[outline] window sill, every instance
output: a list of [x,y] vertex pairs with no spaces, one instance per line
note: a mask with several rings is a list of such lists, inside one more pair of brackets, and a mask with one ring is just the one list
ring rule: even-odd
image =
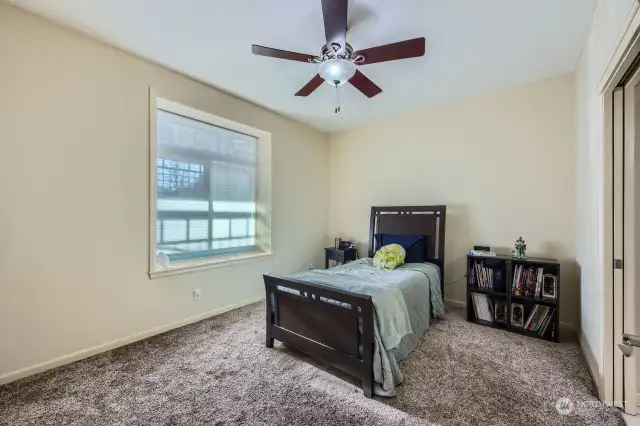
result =
[[160,268],[154,271],[149,272],[149,277],[152,279],[165,277],[175,275],[190,273],[199,271],[244,263],[249,261],[267,259],[274,257],[273,252],[255,252],[253,253],[245,253],[221,256],[211,258],[187,260],[176,262],[166,268]]

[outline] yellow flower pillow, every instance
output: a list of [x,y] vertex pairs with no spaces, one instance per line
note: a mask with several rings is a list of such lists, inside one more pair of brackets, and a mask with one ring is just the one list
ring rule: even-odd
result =
[[384,269],[394,269],[405,262],[406,252],[404,248],[398,244],[390,244],[380,248],[375,254],[373,260],[373,265],[379,268]]

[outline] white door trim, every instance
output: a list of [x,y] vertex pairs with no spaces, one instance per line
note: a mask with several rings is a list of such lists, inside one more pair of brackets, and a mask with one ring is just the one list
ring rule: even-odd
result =
[[[622,28],[623,29],[617,39],[615,51],[610,60],[608,65],[604,71],[598,86],[598,93],[605,93],[609,90],[612,92],[630,65],[629,63],[624,64],[624,59],[628,58],[627,51],[632,44],[631,42],[634,35],[639,27],[640,13],[640,2],[636,2],[633,6]],[[631,55],[632,60],[636,55]]]

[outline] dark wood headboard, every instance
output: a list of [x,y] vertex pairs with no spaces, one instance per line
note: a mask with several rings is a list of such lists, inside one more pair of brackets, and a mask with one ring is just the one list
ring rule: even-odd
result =
[[375,207],[371,208],[369,239],[369,258],[374,255],[376,234],[424,235],[427,261],[438,265],[440,269],[441,291],[444,298],[444,265],[446,210],[446,205],[438,206],[397,206]]

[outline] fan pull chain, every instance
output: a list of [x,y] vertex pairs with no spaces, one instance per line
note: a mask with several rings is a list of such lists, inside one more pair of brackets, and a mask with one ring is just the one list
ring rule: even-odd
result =
[[340,112],[340,106],[339,89],[339,85],[336,84],[336,103],[335,112],[336,114]]

